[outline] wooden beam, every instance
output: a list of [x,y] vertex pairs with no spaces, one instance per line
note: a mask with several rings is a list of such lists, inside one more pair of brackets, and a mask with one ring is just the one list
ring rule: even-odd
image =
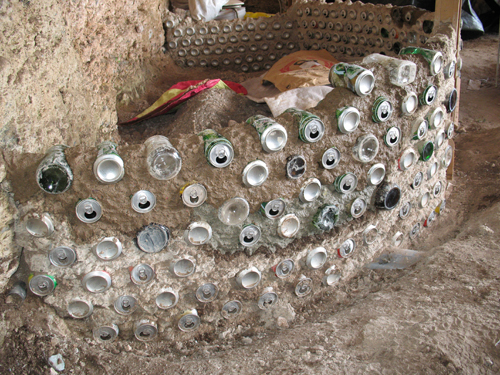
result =
[[435,5],[435,24],[451,22],[453,28],[457,31],[459,30],[461,14],[461,10],[462,4],[461,0],[436,0]]
[[[435,16],[434,21],[435,25],[442,23],[450,23],[456,33],[455,48],[456,46],[456,61],[458,61],[460,46],[460,28],[462,1],[460,0],[436,0],[435,5]],[[459,107],[460,97],[461,79],[457,76],[454,83],[458,93],[456,108],[452,115],[452,120],[457,126],[459,119]]]
[[[435,16],[434,21],[435,27],[441,23],[450,23],[455,31],[456,35],[455,45],[456,49],[456,61],[458,61],[460,45],[460,26],[462,2],[461,0],[436,0],[435,5]],[[457,74],[455,81],[455,87],[457,90],[458,95],[456,108],[452,115],[452,120],[456,126],[458,125],[459,115],[459,106],[461,81]],[[448,143],[452,145],[454,151],[453,154],[453,158],[451,163],[447,170],[447,180],[451,181],[453,178],[455,151],[455,145],[453,141],[449,139]]]
[[435,26],[441,23],[450,23],[456,33],[456,37],[455,44],[458,58],[459,47],[460,41],[460,30],[461,12],[462,4],[461,0],[436,0],[435,5],[435,13],[434,22]]
[[454,141],[450,139],[449,141],[448,139],[448,144],[452,146],[453,150],[453,153],[452,160],[448,168],[447,167],[446,175],[447,181],[452,181],[453,179],[454,172],[455,156],[455,145]]

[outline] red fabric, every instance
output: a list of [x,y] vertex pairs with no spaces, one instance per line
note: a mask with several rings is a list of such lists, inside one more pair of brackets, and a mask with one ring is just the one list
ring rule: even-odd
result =
[[[203,81],[199,80],[195,81],[186,81],[180,82],[170,87],[168,90],[175,89],[187,90],[180,93],[176,96],[147,114],[141,117],[135,117],[118,125],[129,125],[148,119],[175,111],[180,105],[200,92],[211,88],[221,81],[220,79],[214,79]],[[229,88],[239,94],[247,95],[247,90],[241,85],[237,83],[229,81],[223,81]],[[194,87],[187,91],[190,86],[194,86]]]

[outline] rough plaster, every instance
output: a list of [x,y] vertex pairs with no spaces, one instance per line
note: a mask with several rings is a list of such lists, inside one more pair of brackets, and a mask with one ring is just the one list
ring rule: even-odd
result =
[[[443,76],[429,77],[427,64],[417,57],[408,57],[418,65],[418,76],[413,84],[401,89],[390,85],[386,72],[375,65],[364,65],[373,71],[377,79],[375,89],[369,96],[361,98],[346,89],[336,88],[312,112],[321,117],[327,128],[324,138],[316,144],[305,144],[296,137],[297,129],[289,115],[282,115],[275,119],[287,129],[290,138],[284,151],[274,154],[263,154],[255,129],[243,122],[232,122],[230,127],[222,127],[218,130],[231,141],[235,148],[235,159],[229,167],[221,170],[209,167],[203,155],[201,138],[182,129],[182,123],[173,123],[171,142],[183,156],[183,169],[175,179],[166,183],[151,179],[145,167],[145,150],[142,144],[122,145],[118,149],[125,162],[126,176],[119,184],[100,185],[91,173],[97,150],[86,143],[67,149],[67,159],[76,177],[71,190],[61,196],[51,196],[40,191],[34,180],[34,172],[43,155],[40,148],[32,148],[37,154],[20,153],[15,150],[4,153],[7,176],[2,207],[8,207],[6,191],[12,191],[18,212],[11,211],[2,216],[3,242],[12,245],[13,229],[15,224],[16,249],[23,247],[27,265],[31,271],[52,273],[59,281],[56,293],[43,299],[62,316],[67,316],[66,307],[70,299],[78,297],[90,300],[94,305],[94,315],[82,321],[70,321],[71,330],[90,337],[90,328],[100,324],[119,324],[121,332],[120,339],[132,338],[132,324],[145,316],[157,321],[162,338],[183,339],[192,335],[182,333],[176,328],[178,314],[189,308],[197,308],[203,322],[197,333],[209,332],[221,317],[220,310],[225,302],[236,298],[243,303],[243,313],[235,319],[235,327],[244,320],[261,324],[273,324],[278,316],[293,321],[297,309],[310,298],[298,299],[292,292],[301,274],[313,278],[313,293],[318,297],[331,290],[320,285],[325,270],[334,265],[344,279],[351,276],[375,254],[388,245],[388,241],[398,229],[406,235],[402,247],[412,247],[407,234],[416,222],[422,223],[444,196],[433,198],[426,209],[415,209],[420,192],[428,190],[439,180],[445,184],[446,171],[441,167],[431,181],[426,181],[415,192],[409,186],[416,172],[425,171],[433,160],[441,160],[447,141],[429,162],[421,162],[406,172],[397,170],[397,159],[402,151],[415,143],[409,137],[411,122],[400,114],[400,100],[410,88],[419,95],[430,81],[440,88],[436,103],[441,103],[454,86],[453,80],[444,80]],[[393,211],[377,211],[371,206],[362,218],[347,222],[343,214],[339,226],[330,233],[325,234],[309,225],[313,215],[321,203],[337,203],[341,211],[357,196],[371,197],[373,189],[366,186],[366,174],[370,166],[379,162],[386,165],[386,181],[399,183],[403,193],[402,202],[410,200],[414,207],[408,219],[402,220],[397,216],[400,205]],[[215,214],[222,203],[233,196],[243,196],[249,201],[252,215],[247,220],[261,226],[264,234],[259,247],[245,251],[237,243],[239,228],[226,227],[219,222]],[[280,239],[276,234],[276,221],[264,219],[257,212],[259,203],[283,196],[288,204],[287,213],[295,213],[301,220],[301,231],[294,241]],[[135,231],[148,222],[159,222],[170,227],[173,237],[167,250],[154,255],[142,253],[134,244]],[[185,183],[196,179],[207,186],[210,199],[199,209],[184,208],[177,192]],[[351,150],[356,138],[365,133],[372,133],[379,139],[380,149],[376,158],[367,165],[353,160]],[[262,187],[248,189],[241,183],[241,172],[246,164],[256,158],[264,159],[270,170],[270,177]],[[81,224],[74,214],[74,206],[78,199],[91,196],[97,198],[105,208],[103,218],[95,224]],[[192,221],[205,220],[211,224],[214,234],[210,244],[199,247],[188,247],[182,239],[183,231]],[[26,219],[34,212],[48,212],[52,215],[56,230],[51,238],[35,239],[25,231]],[[347,104],[357,107],[362,113],[362,124],[353,134],[345,135],[338,132],[333,114],[335,110]],[[90,248],[103,236],[117,236],[124,246],[123,254],[116,260],[108,262],[97,260]],[[86,273],[95,270],[104,270],[112,275],[113,287],[103,294],[91,294],[82,290],[81,279]],[[140,215],[130,208],[129,195],[144,187],[154,192],[159,203],[151,213]],[[56,268],[48,263],[48,253],[53,247],[66,245],[76,249],[78,260],[70,269]],[[373,102],[380,94],[387,97],[396,108],[389,123],[374,124],[369,116]],[[298,181],[286,180],[284,168],[286,157],[296,153],[304,155],[308,164],[308,172]],[[321,197],[315,202],[305,205],[298,202],[299,188],[307,177],[318,177],[323,185]],[[128,267],[142,262],[150,264],[156,271],[155,281],[140,288],[130,282]],[[177,256],[189,256],[196,259],[197,269],[194,275],[186,279],[175,278],[169,271],[170,262]],[[262,282],[253,290],[238,290],[235,281],[236,272],[254,265],[262,272]],[[357,191],[346,196],[334,192],[331,185],[336,177],[347,171],[353,172],[360,178]],[[115,299],[124,294],[136,295],[141,308],[129,318],[115,314],[112,306]],[[303,263],[308,250],[322,245],[328,250],[328,261],[321,270],[308,270]],[[446,64],[454,54],[451,30],[443,28],[442,34],[429,39],[430,46],[443,52]],[[153,299],[166,286],[179,291],[180,301],[176,307],[165,311],[157,309]],[[204,305],[194,300],[194,290],[204,282],[214,282],[220,287],[217,301]],[[329,172],[319,168],[318,163],[324,150],[335,145],[342,153],[341,164]],[[280,298],[278,305],[270,311],[258,310],[257,301],[265,287],[272,286]],[[285,258],[292,258],[297,266],[291,277],[283,280],[277,279],[269,268]],[[399,125],[403,132],[402,142],[393,149],[383,145],[382,136],[389,125]],[[337,258],[336,249],[346,238],[354,238],[358,246],[352,257],[344,259]],[[379,239],[371,246],[363,245],[362,232],[371,223],[379,229]],[[428,112],[434,106],[419,108],[410,120]],[[433,140],[437,131],[432,129],[425,138]],[[15,260],[15,250],[7,255]]]

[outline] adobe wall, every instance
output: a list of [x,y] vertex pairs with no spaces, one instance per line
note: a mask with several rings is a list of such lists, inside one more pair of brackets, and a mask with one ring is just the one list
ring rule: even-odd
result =
[[[424,222],[445,198],[447,182],[443,159],[448,139],[439,147],[429,161],[419,161],[406,171],[399,170],[398,160],[405,150],[417,148],[411,129],[413,121],[437,107],[444,108],[445,119],[438,129],[430,129],[425,139],[434,142],[439,132],[448,129],[452,119],[444,104],[454,87],[454,79],[445,77],[443,72],[431,77],[428,63],[419,56],[402,57],[417,64],[417,77],[413,83],[400,88],[391,84],[386,70],[377,64],[362,62],[363,57],[372,52],[384,52],[395,57],[394,48],[412,44],[413,33],[418,46],[441,51],[446,65],[456,59],[453,30],[445,25],[435,26],[429,34],[423,30],[424,21],[432,19],[432,14],[410,9],[416,18],[408,22],[393,22],[394,8],[345,3],[325,4],[313,2],[296,4],[287,13],[276,18],[201,24],[166,13],[163,20],[168,23],[166,45],[175,42],[166,52],[188,69],[191,59],[196,67],[217,60],[220,67],[225,65],[215,48],[227,48],[228,42],[219,44],[219,35],[240,37],[243,32],[234,32],[239,24],[253,40],[262,23],[275,35],[267,44],[278,60],[284,49],[277,49],[278,44],[294,43],[290,50],[327,47],[340,60],[350,59],[372,71],[376,80],[372,93],[362,97],[345,88],[337,87],[316,107],[309,110],[325,123],[325,134],[319,142],[308,144],[298,139],[298,129],[291,116],[284,114],[274,119],[288,130],[288,143],[282,151],[271,154],[263,153],[256,129],[243,121],[232,121],[228,124],[210,124],[233,144],[235,155],[233,162],[226,168],[212,168],[205,159],[202,138],[188,128],[198,117],[197,112],[182,118],[183,122],[173,122],[168,129],[169,139],[183,158],[182,171],[173,179],[165,182],[153,179],[147,171],[144,143],[120,143],[115,125],[117,118],[112,95],[102,87],[111,75],[117,83],[127,75],[127,65],[117,73],[118,66],[108,61],[105,70],[85,70],[82,60],[75,62],[75,76],[61,66],[55,80],[63,79],[77,94],[87,89],[95,93],[80,101],[75,98],[66,104],[58,97],[61,106],[44,104],[54,123],[44,118],[31,127],[14,125],[19,141],[4,149],[3,243],[11,266],[3,272],[10,274],[15,271],[21,247],[26,264],[23,277],[31,272],[49,274],[57,279],[58,285],[54,293],[42,299],[61,316],[68,317],[67,307],[70,300],[80,298],[92,302],[95,312],[88,318],[66,320],[71,330],[90,338],[94,327],[116,323],[120,330],[119,340],[133,339],[133,325],[142,318],[157,322],[160,340],[183,340],[203,333],[236,330],[240,323],[270,326],[294,319],[298,311],[312,298],[328,298],[335,289],[383,250],[394,245],[393,238],[398,231],[404,236],[400,248],[413,248],[419,236],[409,237],[416,224],[424,231]],[[76,179],[69,191],[58,195],[45,194],[35,183],[35,171],[47,147],[58,143],[70,143],[65,155]],[[237,241],[242,226],[226,226],[216,217],[220,206],[232,197],[244,197],[250,204],[250,214],[245,223],[258,224],[264,236],[255,247],[245,248]],[[118,151],[125,163],[125,178],[113,186],[100,184],[93,175],[92,168],[97,152],[95,144],[104,139],[119,141]],[[373,203],[375,188],[367,183],[367,171],[376,163],[384,164],[386,171],[385,181],[397,184],[403,193],[400,202],[394,210],[377,210]],[[301,229],[293,239],[284,239],[277,234],[278,221],[265,218],[259,211],[260,203],[282,197],[287,205],[286,213],[294,213],[300,219]],[[171,237],[168,247],[155,255],[139,251],[135,241],[137,230],[151,222],[161,223],[170,229]],[[181,49],[183,38],[173,38],[175,30],[208,28],[218,26],[217,43],[208,47],[210,54],[193,56],[193,38],[189,38],[189,48]],[[332,10],[341,14],[344,9],[347,19],[337,18],[335,23],[385,28],[390,32],[387,38],[369,34],[364,45],[351,43],[352,32],[327,30]],[[402,100],[410,91],[420,95],[429,84],[438,86],[438,96],[432,105],[420,105],[414,114],[405,117],[401,109]],[[241,174],[245,166],[255,159],[263,160],[269,168],[269,177],[261,187],[248,188],[242,183]],[[191,181],[201,182],[208,191],[207,201],[198,208],[187,208],[181,201],[178,190]],[[76,201],[89,197],[97,199],[103,208],[103,217],[94,224],[83,224],[75,215]],[[116,236],[123,243],[123,253],[114,261],[101,261],[93,254],[92,248],[102,237]],[[361,163],[354,158],[352,148],[363,134],[373,134],[380,142],[379,152],[370,163]],[[210,223],[214,235],[207,245],[189,246],[183,239],[184,231],[195,220]],[[312,225],[313,216],[323,204],[337,205],[341,217],[333,231],[321,231]],[[344,134],[337,129],[336,110],[347,105],[355,107],[361,112],[361,123],[354,133]],[[55,230],[49,238],[35,238],[26,231],[26,222],[31,216],[46,212],[51,216]],[[90,271],[106,271],[112,278],[112,287],[104,293],[90,293],[82,288],[82,278]],[[131,209],[130,195],[143,188],[156,195],[157,205],[150,213],[140,214]],[[48,251],[62,245],[74,248],[78,259],[71,267],[62,268],[50,265]],[[155,279],[145,287],[131,283],[129,267],[140,263],[149,264],[155,271]],[[395,108],[389,122],[375,123],[371,118],[373,103],[378,96],[385,96]],[[287,179],[285,172],[286,158],[296,154],[303,155],[308,166],[305,175],[297,180]],[[298,198],[301,186],[311,176],[322,182],[321,196],[312,203],[302,204]],[[263,275],[257,288],[246,290],[236,285],[236,274],[250,267],[256,267]],[[181,332],[177,326],[179,313],[196,308],[202,323],[194,333]],[[194,259],[197,272],[186,278],[175,277],[170,270],[172,261],[180,257]],[[114,301],[121,295],[135,295],[140,307],[130,316],[118,315],[113,308]],[[341,194],[333,188],[335,178],[352,171],[358,178],[357,190],[349,194]],[[310,250],[320,246],[326,249],[328,256],[325,265],[315,271],[306,267],[305,258]],[[179,303],[169,310],[158,309],[155,297],[168,286],[179,293]],[[57,124],[74,122],[80,112],[68,107],[78,104],[88,116],[97,116],[86,130],[73,125],[67,133]],[[217,300],[205,304],[196,300],[195,292],[199,285],[210,282],[218,286]],[[341,161],[335,169],[326,170],[319,165],[323,152],[334,145],[341,152]],[[225,320],[221,314],[222,305],[231,300],[240,300],[244,309],[235,319]],[[260,309],[256,302],[269,286],[279,296],[278,304],[267,310]],[[288,278],[278,279],[270,269],[284,259],[294,260],[295,268]],[[353,220],[348,214],[350,204],[358,196],[366,201],[368,209],[362,217]],[[312,279],[312,293],[302,299],[294,293],[301,274]],[[384,144],[383,136],[391,125],[401,128],[401,141],[393,148]],[[337,256],[340,245],[350,237],[358,244],[352,255],[344,258]],[[246,52],[262,70],[273,61],[267,52],[259,62],[259,52]],[[374,242],[366,244],[363,233],[370,224],[376,226],[378,234]],[[339,275],[339,281],[330,287],[321,284],[327,270]],[[91,65],[94,50],[67,38],[62,41],[88,53]],[[236,53],[227,53],[222,57],[229,59],[228,69],[242,70],[243,64],[235,64]],[[406,201],[413,205],[409,215],[403,220],[398,213]],[[417,190],[410,187],[418,171],[426,177]],[[326,33],[336,34],[350,43],[324,41]],[[44,81],[37,89],[54,90],[58,82]],[[420,197],[430,191],[430,201],[426,207],[419,208]],[[358,17],[363,13],[375,15],[373,21],[361,22]],[[438,164],[437,173],[429,178],[427,172],[434,161]],[[35,116],[32,112],[19,109],[12,113]],[[439,180],[443,187],[437,195],[432,192]],[[319,26],[314,33],[308,34],[313,20]],[[291,32],[284,43],[280,39],[287,30]],[[40,142],[27,142],[35,133]],[[88,26],[79,23],[80,29],[88,33]],[[156,33],[158,47],[164,42]],[[353,10],[357,19],[348,20]],[[327,27],[320,32],[319,21]],[[261,50],[265,40],[256,43]],[[236,45],[251,46],[238,40]],[[210,107],[200,107],[200,111],[209,111]],[[209,35],[200,37],[205,44]],[[224,35],[224,26],[232,30]],[[247,30],[252,22],[256,29]],[[107,43],[99,42],[104,51]],[[187,56],[178,56],[182,49]],[[82,123],[90,124],[86,116]],[[306,16],[308,8],[313,16]]]

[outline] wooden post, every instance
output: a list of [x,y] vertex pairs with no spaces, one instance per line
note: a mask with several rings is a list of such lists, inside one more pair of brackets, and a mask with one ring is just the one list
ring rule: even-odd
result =
[[[452,146],[453,150],[453,155],[452,160],[446,172],[446,177],[447,181],[452,181],[453,179],[453,175],[455,160],[455,144],[453,140],[449,139],[448,142],[448,144]],[[442,161],[438,161],[439,164]]]
[[[436,0],[435,5],[435,15],[434,22],[435,26],[441,23],[450,23],[456,33],[456,38],[455,42],[456,50],[456,62],[458,60],[460,41],[460,30],[461,12],[462,4],[461,0]],[[458,126],[459,116],[459,105],[460,97],[461,79],[457,76],[455,82],[455,86],[458,95],[457,100],[457,105],[453,113],[453,122]],[[453,180],[454,158],[454,154],[452,162],[447,170],[447,180]],[[454,143],[449,139],[449,143],[454,147]]]
[[[442,23],[450,23],[456,33],[456,38],[455,42],[456,50],[456,60],[458,60],[460,41],[460,27],[462,3],[461,0],[436,0],[435,5],[435,16],[434,21],[435,25]],[[461,81],[459,77],[456,77],[455,86],[458,92],[457,105],[453,115],[453,122],[457,124],[459,119],[459,107],[460,93]]]
[[436,0],[435,5],[435,24],[451,22],[453,28],[458,32],[460,26],[461,12],[462,2],[459,0]]
[[[456,59],[458,60],[460,41],[460,27],[462,3],[461,0],[436,0],[435,5],[435,17],[434,21],[435,25],[442,23],[450,23],[456,33],[456,38],[455,42],[456,50]],[[460,90],[461,82],[460,78],[456,78],[455,86],[458,92],[457,105],[453,117],[453,121],[458,125]]]

